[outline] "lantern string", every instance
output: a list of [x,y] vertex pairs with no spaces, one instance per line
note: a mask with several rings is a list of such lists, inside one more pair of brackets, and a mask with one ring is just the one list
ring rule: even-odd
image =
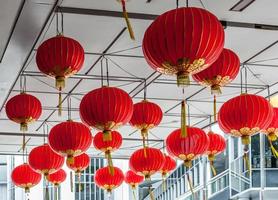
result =
[[144,100],[146,100],[147,92],[147,80],[145,78],[144,83]]
[[268,86],[267,84],[267,87],[268,99],[270,103],[271,101],[270,88],[269,84]]
[[72,193],[73,191],[73,174],[71,170],[70,175],[70,189]]
[[189,0],[186,0],[186,6],[188,9],[189,5]]
[[123,13],[124,18],[126,22],[127,27],[129,32],[130,38],[133,40],[135,40],[134,32],[130,22],[126,8],[126,0],[121,0]]
[[105,86],[104,85],[103,82],[104,82],[103,78],[104,80],[103,75],[103,61],[104,57],[102,57],[101,62],[101,87]]
[[179,0],[176,0],[176,7],[178,10],[179,6]]
[[248,83],[247,80],[248,82],[247,78],[248,74],[247,75],[247,70],[246,66],[244,66],[245,72],[245,92],[247,95],[247,87]]
[[240,84],[241,94],[243,94],[243,76],[242,72],[243,66],[240,70]]
[[249,173],[249,177],[251,174],[251,169],[249,159],[249,155],[248,157],[249,151],[249,146],[247,145],[245,145],[244,149],[244,153],[243,158],[245,162],[247,171]]
[[188,124],[187,122],[188,126],[190,126],[191,122],[190,121],[190,110],[189,103],[187,103],[187,108],[188,120]]
[[205,10],[206,8],[202,0],[200,0],[201,5]]
[[217,106],[216,95],[214,95],[213,106],[213,110],[214,122],[218,121],[217,120]]
[[71,112],[71,95],[69,94],[67,99],[68,109],[68,120],[71,120],[72,119]]
[[46,134],[46,124],[44,122],[43,127],[43,144],[46,144],[46,138],[45,140]]
[[[62,13],[61,8],[58,8],[58,10],[59,12],[57,12],[56,17],[56,34],[59,35],[63,35],[64,31],[64,20],[63,11]],[[60,26],[61,30],[60,32],[59,28],[59,14],[60,12],[61,18],[61,28]]]
[[109,67],[108,60],[109,59],[105,58],[106,64],[106,73],[107,83],[108,88],[109,86]]

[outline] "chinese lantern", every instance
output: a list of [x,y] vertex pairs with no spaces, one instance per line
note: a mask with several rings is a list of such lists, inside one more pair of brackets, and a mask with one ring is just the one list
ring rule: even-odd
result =
[[165,159],[165,161],[161,170],[162,177],[163,183],[163,187],[165,191],[166,189],[166,180],[165,182],[167,174],[174,170],[175,169],[177,165],[175,160],[171,157],[167,155],[164,155]]
[[251,94],[243,94],[233,98],[224,103],[220,109],[218,113],[218,122],[220,127],[224,132],[233,136],[242,138],[242,144],[246,145],[250,144],[250,136],[258,132],[267,128],[270,124],[274,114],[273,109],[269,102],[263,97]]
[[[163,154],[159,149],[147,147],[147,148],[140,149],[135,151],[131,156],[129,162],[129,166],[131,170],[138,174],[143,175],[146,179],[150,179],[151,176],[162,169],[165,159]],[[145,155],[145,150],[147,155],[146,157]]]
[[278,108],[273,108],[273,110],[274,114],[271,122],[269,126],[264,130],[261,131],[266,134],[269,141],[272,152],[275,157],[278,158],[278,153],[274,146],[273,147],[273,142],[277,140],[278,134]]
[[166,140],[166,148],[168,152],[170,155],[178,158],[184,161],[185,168],[186,167],[191,167],[192,163],[192,161],[201,155],[203,155],[207,150],[209,143],[209,139],[205,132],[201,129],[187,126],[187,136],[182,138],[181,133],[181,129],[178,129],[169,134]]
[[[36,58],[36,62],[38,67],[41,72],[51,77],[54,77],[56,81],[56,88],[61,91],[65,86],[65,79],[70,76],[77,73],[81,68],[84,62],[84,50],[82,46],[75,40],[71,38],[60,35],[58,35],[47,40],[42,43],[39,47],[37,51]],[[61,105],[62,101],[61,96],[61,92],[60,92],[59,99],[59,114],[61,114]]]
[[133,113],[132,117],[130,121],[130,124],[140,130],[141,130],[141,134],[143,138],[143,143],[145,149],[146,146],[146,138],[148,138],[148,130],[158,126],[162,119],[163,115],[161,108],[156,104],[148,101],[146,100],[141,101],[141,102],[134,104]]
[[232,50],[226,49],[224,48],[218,59],[209,67],[206,69],[198,73],[193,75],[194,80],[203,85],[211,88],[211,93],[214,94],[221,94],[221,87],[222,87],[226,85],[236,78],[239,72],[240,66],[240,62],[239,58]]
[[109,169],[112,174],[114,173],[114,169],[112,160],[111,153],[112,152],[118,149],[119,149],[122,144],[122,137],[120,133],[116,131],[112,131],[111,134],[111,140],[108,140],[104,141],[103,138],[103,133],[101,132],[97,133],[94,138],[93,141],[95,148],[105,153],[105,157],[107,158],[108,162]]
[[31,188],[37,185],[41,180],[41,174],[38,173],[33,170],[27,163],[20,165],[13,169],[12,174],[11,172],[11,177],[13,184],[21,188],[25,189],[25,193],[29,193]]
[[125,124],[129,122],[132,116],[133,110],[133,103],[131,97],[124,91],[120,89],[113,87],[106,87],[106,86],[94,90],[85,95],[82,100],[80,104],[80,114],[81,118],[86,124],[90,126],[98,129],[102,131],[104,135],[103,140],[111,140],[111,131],[116,129]]
[[52,150],[48,144],[44,144],[33,149],[32,150],[29,155],[29,163],[32,168],[33,169],[37,172],[41,173],[42,174],[46,177],[50,174],[54,173],[60,169],[61,169],[64,163],[64,157],[61,156]]
[[97,186],[105,190],[109,193],[111,193],[113,189],[114,189],[120,186],[124,180],[124,175],[122,171],[119,168],[115,167],[114,168],[114,172],[113,176],[109,171],[109,169],[108,167],[104,167],[97,170],[94,177],[95,182]]
[[124,179],[127,184],[130,185],[133,193],[133,196],[134,200],[136,200],[136,196],[135,191],[137,186],[144,181],[144,177],[140,175],[137,174],[131,170],[130,170],[125,173],[125,177]]
[[205,69],[215,62],[223,50],[224,42],[224,30],[220,22],[212,13],[200,8],[179,8],[167,12],[159,16],[149,27],[145,33],[143,41],[143,51],[145,58],[150,66],[157,71],[163,74],[173,75],[177,76],[177,84],[180,86],[189,84],[189,75],[197,73]]
[[[19,124],[20,124],[20,130],[24,132],[28,131],[28,124],[37,120],[40,116],[42,112],[42,108],[41,103],[37,98],[31,95],[24,93],[19,94],[13,97],[6,103],[6,108],[5,106],[7,116],[9,119]],[[22,145],[23,151],[25,148],[25,133],[23,133],[23,147]]]
[[63,182],[66,180],[66,176],[67,176],[66,172],[62,169],[58,170],[57,172],[50,174],[47,176],[47,180],[51,183],[54,184],[55,187],[57,187]]
[[78,156],[74,157],[74,162],[72,163],[68,163],[67,161],[67,166],[71,169],[77,174],[79,174],[83,171],[89,166],[90,162],[90,156],[89,158],[88,154],[84,153]]
[[73,157],[77,156],[83,153],[88,150],[92,142],[92,136],[89,128],[85,125],[79,122],[75,122],[71,120],[67,120],[69,121],[63,122],[53,127],[50,132],[48,137],[49,141],[49,144],[54,151],[63,156],[67,156],[67,162],[71,163],[75,162],[74,161]]
[[224,137],[211,131],[207,134],[209,138],[209,145],[206,153],[210,162],[211,168],[214,176],[216,175],[216,171],[213,165],[214,159],[215,161],[215,156],[220,153],[224,151],[226,147],[226,142]]

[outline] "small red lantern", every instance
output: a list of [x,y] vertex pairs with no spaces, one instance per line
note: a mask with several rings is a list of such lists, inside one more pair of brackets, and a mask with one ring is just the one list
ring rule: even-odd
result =
[[264,130],[269,127],[274,114],[273,109],[269,102],[263,97],[251,94],[243,94],[233,98],[224,103],[220,109],[218,115],[218,122],[220,127],[225,133],[230,134],[234,136],[242,138],[242,144],[246,145],[250,144],[250,136],[260,131],[260,130]]
[[97,186],[105,190],[109,193],[111,193],[113,189],[114,189],[120,186],[124,180],[124,175],[122,171],[119,168],[115,167],[114,168],[114,172],[113,176],[109,171],[109,169],[108,167],[104,167],[97,170],[94,177],[95,182]]
[[145,142],[146,138],[148,138],[148,130],[153,128],[159,125],[162,119],[163,115],[163,113],[161,109],[157,104],[150,102],[146,100],[141,101],[141,102],[134,104],[134,108],[132,117],[130,121],[130,124],[140,130],[141,130],[141,134],[143,138],[143,142],[144,148],[146,147],[146,143]]
[[131,186],[132,190],[135,190],[138,185],[144,181],[144,176],[139,175],[134,172],[131,170],[130,170],[126,172],[125,177],[125,182]]
[[58,170],[57,172],[50,174],[47,176],[47,180],[51,183],[54,184],[55,187],[58,187],[61,183],[65,181],[67,176],[66,172],[62,169]]
[[64,163],[64,157],[61,156],[52,150],[48,144],[44,144],[44,145],[33,148],[29,155],[29,163],[30,165],[35,171],[40,173],[47,177],[50,174],[54,173],[60,169],[61,169]]
[[85,153],[82,154],[78,156],[74,157],[74,162],[72,163],[68,163],[67,161],[67,166],[71,169],[77,174],[80,175],[82,171],[83,171],[89,166],[90,162],[90,157]]
[[94,138],[93,141],[95,148],[105,153],[105,155],[108,161],[108,165],[111,173],[113,174],[114,173],[113,170],[114,169],[112,161],[111,152],[115,151],[115,150],[119,149],[122,144],[122,137],[120,133],[116,131],[112,131],[111,134],[111,140],[108,140],[104,141],[103,138],[103,133],[101,132],[97,133]]
[[29,165],[25,163],[13,169],[11,176],[11,177],[13,184],[21,188],[25,189],[25,193],[29,193],[31,188],[37,185],[41,180],[41,174],[38,173],[33,170]]
[[[143,175],[146,179],[150,179],[151,175],[152,175],[161,170],[164,164],[165,160],[163,153],[158,149],[154,148],[147,147],[147,148],[140,149],[134,152],[131,156],[129,162],[129,166],[131,170],[138,174]],[[145,152],[146,154],[148,156],[145,156]]]
[[149,65],[158,72],[165,74],[176,75],[177,77],[177,82],[179,86],[189,84],[189,75],[197,73],[205,69],[216,61],[223,49],[224,43],[224,30],[218,19],[212,13],[200,8],[179,8],[167,12],[158,17],[149,27],[145,33],[143,41],[143,49],[144,55]]
[[175,169],[177,165],[175,160],[171,157],[167,155],[163,156],[165,157],[165,161],[161,170],[162,176],[165,179],[168,173],[169,173]]
[[218,59],[209,67],[206,69],[198,73],[193,75],[194,80],[203,85],[211,88],[211,93],[214,94],[221,94],[221,87],[225,86],[226,85],[236,78],[239,72],[240,66],[240,60],[238,56],[232,51],[224,48]]
[[71,163],[75,162],[74,161],[73,157],[77,156],[83,153],[88,150],[92,142],[92,136],[89,128],[85,125],[79,122],[75,122],[71,120],[67,120],[69,121],[63,122],[53,127],[50,132],[48,137],[49,141],[49,144],[53,150],[63,156],[67,156],[67,162]]
[[10,99],[6,104],[6,113],[9,119],[21,125],[20,126],[21,131],[27,131],[28,129],[28,124],[37,120],[40,116],[42,112],[42,108],[41,103],[37,98],[31,95],[25,93],[21,93],[21,94],[15,96]]
[[209,143],[209,139],[205,132],[201,129],[193,127],[188,127],[187,125],[187,136],[182,138],[181,133],[181,129],[178,129],[174,131],[169,135],[168,136],[166,140],[166,146],[167,150],[170,155],[178,158],[184,161],[185,168],[186,167],[191,167],[192,163],[192,161],[198,157],[199,156],[204,154],[207,150]]
[[80,115],[82,120],[88,125],[103,131],[104,135],[104,140],[111,140],[111,131],[116,129],[121,126],[129,122],[132,116],[133,110],[133,103],[131,97],[124,91],[120,89],[113,87],[103,87],[94,90],[85,95],[82,100],[80,104]]
[[[84,50],[82,46],[75,40],[71,38],[62,36],[63,35],[58,35],[47,40],[42,43],[39,47],[37,51],[36,58],[36,62],[38,67],[41,72],[56,79],[56,87],[60,92],[65,86],[65,79],[70,76],[77,73],[81,68],[84,62]],[[59,114],[61,114],[61,96],[60,94],[59,103]]]

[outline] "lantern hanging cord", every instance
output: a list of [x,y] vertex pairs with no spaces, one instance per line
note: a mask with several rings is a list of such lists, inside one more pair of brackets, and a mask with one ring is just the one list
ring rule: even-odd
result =
[[[64,29],[64,18],[63,13],[59,7],[58,10],[59,12],[57,12],[56,17],[56,34],[59,35],[63,35]],[[61,28],[60,26],[61,30],[60,32],[59,28],[59,14],[60,12],[61,18]]]
[[203,8],[206,9],[206,8],[202,0],[200,0],[200,3]]
[[271,101],[270,88],[269,84],[268,86],[267,84],[267,90],[269,103]]
[[144,100],[146,100],[147,90],[147,82],[145,78],[144,83]]
[[20,91],[21,93],[25,93],[26,91],[26,76],[22,74],[21,73],[20,80]]
[[46,144],[46,138],[45,140],[46,134],[46,124],[44,122],[43,127],[43,144]]
[[67,99],[68,109],[68,120],[71,120],[72,119],[71,112],[71,95],[69,94]]
[[107,86],[111,85],[109,83],[109,67],[108,60],[109,59],[105,58],[106,64],[106,74],[107,82]]
[[104,80],[103,75],[103,61],[104,57],[102,57],[101,62],[101,87],[105,86],[104,85],[104,81],[103,78]]
[[179,6],[179,0],[176,0],[176,7],[178,10]]
[[240,83],[241,95],[243,92],[243,73],[242,75],[243,66],[240,70]]
[[188,9],[189,5],[189,0],[186,0],[186,6]]
[[247,70],[246,66],[244,66],[245,72],[245,92],[247,95],[247,84],[248,86],[247,77],[248,77]]

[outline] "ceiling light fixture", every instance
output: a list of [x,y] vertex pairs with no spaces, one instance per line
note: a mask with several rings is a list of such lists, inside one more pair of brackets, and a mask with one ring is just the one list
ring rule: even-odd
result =
[[231,11],[236,11],[240,12],[242,11],[252,4],[255,0],[241,0],[235,4],[230,10]]

